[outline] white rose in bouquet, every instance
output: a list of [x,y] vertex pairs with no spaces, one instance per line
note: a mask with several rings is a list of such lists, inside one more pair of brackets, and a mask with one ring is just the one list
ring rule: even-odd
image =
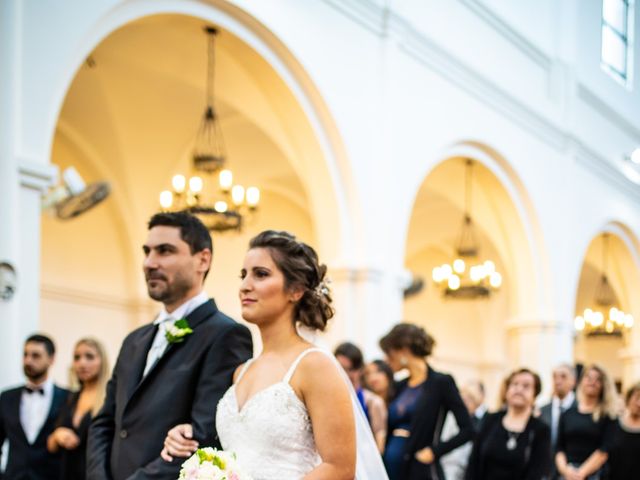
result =
[[250,476],[243,472],[237,461],[235,454],[219,450],[209,447],[198,449],[188,460],[182,464],[180,473],[179,480],[252,480]]

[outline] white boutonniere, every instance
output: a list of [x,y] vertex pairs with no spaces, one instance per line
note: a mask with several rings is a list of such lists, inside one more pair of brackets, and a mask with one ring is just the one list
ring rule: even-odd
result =
[[175,343],[179,343],[184,341],[185,337],[194,332],[190,327],[186,319],[183,318],[176,321],[171,325],[166,328],[165,336],[169,344]]

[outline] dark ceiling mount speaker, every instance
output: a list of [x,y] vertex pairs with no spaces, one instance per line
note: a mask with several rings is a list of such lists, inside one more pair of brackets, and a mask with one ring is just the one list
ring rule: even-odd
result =
[[63,179],[63,184],[52,188],[43,198],[42,205],[43,209],[49,209],[53,210],[58,218],[65,220],[77,217],[90,209],[108,197],[110,190],[109,183],[104,181],[96,182],[86,185],[79,173],[72,167],[65,169],[62,175]]

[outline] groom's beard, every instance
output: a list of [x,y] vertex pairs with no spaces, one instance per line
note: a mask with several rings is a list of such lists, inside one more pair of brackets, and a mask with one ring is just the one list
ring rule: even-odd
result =
[[[155,271],[150,271],[146,276],[148,293],[151,298],[164,304],[171,304],[185,297],[187,293],[192,287],[192,283],[189,278],[179,272],[175,276],[173,281],[169,282],[166,276],[159,272]],[[152,286],[152,280],[156,280],[155,285]]]

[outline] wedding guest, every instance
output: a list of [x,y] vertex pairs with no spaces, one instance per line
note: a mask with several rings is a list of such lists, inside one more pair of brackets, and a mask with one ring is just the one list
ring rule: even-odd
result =
[[541,480],[549,474],[551,466],[550,447],[550,429],[546,424],[533,415],[534,403],[541,390],[541,381],[537,374],[525,368],[512,372],[506,379],[503,402],[506,406],[506,410],[487,415],[481,424],[479,433],[474,442],[465,478],[469,480]]
[[[472,380],[465,383],[460,389],[460,394],[470,416],[475,432],[479,431],[481,423],[487,414],[487,408],[484,402],[485,395],[483,382],[476,380]],[[473,442],[468,442],[441,457],[441,464],[447,480],[463,480],[467,467],[473,444]],[[441,440],[445,441],[457,434],[459,430],[456,424],[453,416],[450,412],[446,418],[442,431]]]
[[603,476],[603,468],[606,464],[612,443],[615,426],[616,410],[616,395],[614,385],[606,371],[601,366],[591,365],[584,368],[577,391],[577,405],[569,409],[561,415],[558,428],[557,451],[555,460],[558,473],[567,480],[590,479],[598,480]]
[[640,478],[640,382],[632,386],[627,392],[625,398],[625,410],[622,416],[619,420],[614,433],[609,460],[609,480],[625,480],[633,478]]
[[383,399],[371,391],[362,386],[362,380],[364,365],[364,359],[361,350],[355,345],[349,342],[346,342],[339,345],[334,351],[334,355],[347,374],[353,386],[360,404],[369,422],[377,444],[380,451],[383,452],[386,437],[387,419],[387,408]]
[[394,375],[392,370],[386,362],[378,359],[373,361],[366,365],[364,372],[364,383],[367,388],[375,393],[383,399],[387,407],[394,395]]
[[49,337],[35,333],[27,339],[24,346],[23,368],[27,381],[24,386],[5,391],[0,394],[0,450],[6,439],[9,447],[9,452],[5,472],[0,477],[13,480],[59,480],[60,455],[48,452],[46,444],[48,436],[53,430],[60,408],[65,402],[69,392],[55,385],[47,376],[55,358],[55,345]]
[[[409,372],[408,378],[396,384],[396,394],[389,407],[388,434],[384,455],[384,460],[390,480],[410,480],[439,479],[444,477],[439,460],[441,456],[470,440],[475,433],[467,411],[452,377],[432,369],[425,359],[431,354],[435,341],[423,328],[407,323],[402,323],[397,325],[380,340],[380,346],[387,356],[389,365],[395,372],[405,369]],[[440,441],[441,430],[443,421],[449,411],[453,411],[459,430],[458,434],[446,441]]]
[[79,385],[79,391],[72,393],[65,404],[61,407],[56,424],[56,428],[48,438],[47,445],[49,452],[54,453],[61,452],[61,480],[84,480],[86,471],[86,447],[88,432],[92,417],[96,415],[103,404],[107,382],[110,372],[105,350],[103,346],[98,340],[90,338],[83,338],[77,342],[74,349],[72,369],[72,385]]
[[553,384],[553,395],[551,401],[542,407],[540,417],[551,429],[551,447],[553,452],[555,452],[557,439],[558,426],[561,414],[576,404],[574,391],[576,380],[576,368],[566,362],[555,367],[552,372]]

